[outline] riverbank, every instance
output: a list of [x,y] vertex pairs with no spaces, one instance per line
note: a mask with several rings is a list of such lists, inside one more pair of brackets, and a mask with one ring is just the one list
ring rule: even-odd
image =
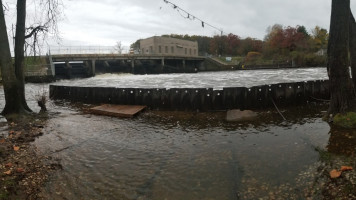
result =
[[1,161],[0,170],[0,199],[41,199],[38,195],[41,188],[48,178],[52,171],[62,168],[58,161],[54,160],[49,156],[38,156],[36,147],[31,144],[37,138],[43,134],[43,128],[46,122],[46,118],[39,119],[27,118],[18,123],[13,122],[8,124],[4,119],[0,126],[2,130],[0,133],[0,163]]
[[[54,133],[45,133],[47,124],[47,117],[39,119],[33,119],[19,123],[13,123],[7,124],[5,121],[0,124],[1,131],[0,144],[1,163],[0,168],[1,172],[0,177],[1,188],[0,193],[0,199],[44,199],[52,197],[42,193],[44,184],[49,182],[52,173],[59,175],[64,172],[57,170],[62,168],[58,160],[51,158],[50,153],[38,153],[37,150],[39,143],[33,145],[32,141],[44,134],[48,137],[61,130],[51,129]],[[298,175],[300,184],[304,183],[306,179],[312,180],[305,189],[298,192],[306,199],[356,199],[356,175],[355,170],[347,171],[342,173],[341,177],[334,179],[330,178],[329,172],[334,169],[338,169],[342,166],[351,166],[356,170],[356,160],[354,156],[356,153],[356,131],[343,130],[331,126],[329,143],[325,148],[315,148],[319,159],[315,166],[302,172]],[[161,120],[166,119],[164,122],[170,124],[169,127],[179,122],[179,126],[186,127],[195,127],[198,121],[202,128],[226,127],[230,130],[237,128],[233,123],[225,124],[224,120],[225,114],[221,112],[206,113],[186,112],[156,111],[148,111],[136,120],[138,121],[147,120],[151,124],[161,123]],[[299,196],[287,194],[287,190],[293,193],[297,193],[298,187],[283,184],[275,188],[263,185],[269,183],[252,183],[247,179],[246,185],[248,185],[248,189],[237,193],[241,199],[253,199],[259,197],[260,191],[266,192],[265,199],[292,198]],[[314,116],[314,114],[303,115],[295,118],[296,110],[292,108],[282,111],[289,121],[282,122],[279,115],[274,111],[261,111],[260,116],[263,120],[258,120],[257,124],[253,122],[246,123],[240,122],[243,127],[259,126],[266,127],[265,123],[269,121],[276,121],[285,125],[292,124],[297,125],[310,122],[307,118]],[[109,118],[105,117],[88,115],[85,107],[79,109],[79,115],[73,113],[73,116],[82,116],[87,120],[97,119],[106,124]],[[314,112],[317,113],[324,108],[322,107],[309,106],[310,113]],[[125,123],[130,121],[112,119],[119,122]],[[305,120],[297,119],[304,116]],[[283,135],[273,137],[281,138]],[[214,146],[220,142],[212,143]],[[317,137],[310,134],[311,138]],[[306,110],[301,108],[298,110]],[[57,120],[64,120],[60,118]],[[262,143],[256,145],[262,145]]]
[[[320,185],[320,191],[324,199],[356,199],[356,157],[355,159],[356,151],[356,129],[345,129],[337,127],[331,125],[330,135],[329,142],[325,150],[317,149],[320,155],[321,164],[318,169],[319,175],[315,180],[314,185]],[[342,172],[341,176],[337,178],[331,178],[330,172],[333,170],[341,171],[340,170],[342,166],[348,166],[353,168],[349,171]]]

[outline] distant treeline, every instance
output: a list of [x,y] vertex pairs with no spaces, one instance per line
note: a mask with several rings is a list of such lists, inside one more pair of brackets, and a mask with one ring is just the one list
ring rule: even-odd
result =
[[[317,26],[309,32],[308,32],[304,26],[298,26],[294,27],[288,26],[286,27],[278,24],[268,27],[267,32],[263,40],[249,37],[243,39],[239,36],[232,33],[225,35],[216,35],[212,37],[195,35],[180,35],[174,34],[161,36],[168,37],[197,41],[199,46],[199,55],[204,56],[210,55],[217,56],[221,56],[244,57],[243,62],[247,64],[260,64],[273,61],[280,62],[290,62],[296,65],[303,66],[324,66],[326,61],[326,51],[328,40],[328,31]],[[130,46],[135,49],[139,49],[139,40]]]

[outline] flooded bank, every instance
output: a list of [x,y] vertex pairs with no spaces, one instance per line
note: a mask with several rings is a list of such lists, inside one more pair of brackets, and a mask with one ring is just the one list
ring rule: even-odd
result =
[[47,185],[43,195],[50,199],[251,199],[267,197],[280,197],[290,199],[306,197],[313,183],[319,162],[319,154],[316,148],[325,149],[328,143],[330,126],[320,119],[319,107],[311,112],[314,107],[301,108],[285,111],[288,121],[282,121],[280,116],[273,111],[261,111],[259,120],[252,123],[228,123],[224,121],[225,113],[195,113],[148,111],[134,119],[121,119],[87,114],[84,107],[58,103],[54,106],[60,113],[54,115],[45,128],[46,134],[38,139],[35,144],[43,154],[60,159],[63,169],[55,174]]

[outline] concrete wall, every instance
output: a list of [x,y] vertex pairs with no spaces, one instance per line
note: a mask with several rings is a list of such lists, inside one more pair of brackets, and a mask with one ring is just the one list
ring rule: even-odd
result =
[[141,54],[147,54],[164,55],[185,56],[198,56],[198,43],[195,41],[182,40],[180,39],[165,37],[160,37],[156,36],[149,38],[141,40],[140,41],[140,48]]
[[273,106],[272,100],[279,106],[299,105],[317,99],[329,99],[329,82],[324,80],[290,83],[285,83],[269,85],[257,86],[249,88],[243,87],[237,87],[225,88],[222,90],[214,90],[211,88],[173,88],[169,89],[161,88],[154,89],[136,88],[114,88],[110,87],[106,88],[98,87],[74,87],[50,85],[50,98],[55,99],[63,99],[78,102],[97,104],[105,103],[116,104],[145,105],[153,109],[174,110],[198,110],[202,111],[236,109],[259,109]]

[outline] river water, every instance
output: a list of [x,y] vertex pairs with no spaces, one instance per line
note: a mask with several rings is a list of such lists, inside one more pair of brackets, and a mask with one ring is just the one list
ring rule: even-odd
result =
[[107,74],[97,75],[96,77],[74,81],[70,80],[66,81],[61,81],[55,84],[62,85],[96,87],[107,87],[130,88],[208,88],[221,89],[224,87],[250,87],[260,85],[280,83],[304,81],[313,80],[328,79],[326,71],[326,68],[306,68],[304,69],[295,69],[273,70],[248,70],[240,71],[242,70],[215,72],[200,73],[184,74],[171,74],[149,75],[116,74]]
[[[45,128],[45,134],[34,142],[40,153],[60,160],[63,169],[56,172],[44,188],[43,195],[48,199],[194,199],[304,199],[310,188],[314,187],[313,183],[319,164],[319,153],[315,149],[325,149],[328,144],[330,127],[320,119],[324,107],[312,105],[284,110],[282,111],[287,120],[283,121],[274,109],[259,111],[259,117],[255,122],[226,123],[224,112],[206,113],[158,111],[149,110],[132,119],[123,119],[92,115],[86,110],[93,105],[76,104],[60,101],[49,101],[50,117]],[[118,75],[112,74],[100,75],[94,78],[55,82],[60,85],[132,87],[212,87],[216,89],[224,87],[261,85],[280,82],[301,81],[327,78],[325,69],[298,69],[296,70],[267,70],[165,75]],[[32,98],[36,91],[47,90],[48,85],[36,84],[26,84],[30,107],[38,111]]]

